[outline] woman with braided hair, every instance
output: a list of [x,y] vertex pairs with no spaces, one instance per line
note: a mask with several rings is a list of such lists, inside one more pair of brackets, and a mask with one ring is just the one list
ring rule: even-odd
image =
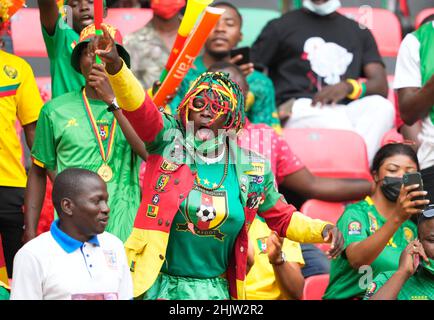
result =
[[142,193],[142,201],[136,217],[134,227],[125,245],[134,284],[134,297],[146,299],[245,299],[244,283],[246,272],[248,245],[247,231],[256,214],[264,218],[270,228],[280,236],[300,242],[331,242],[333,249],[329,252],[332,257],[338,256],[342,248],[342,234],[332,224],[318,220],[313,220],[301,214],[276,191],[274,179],[269,163],[260,155],[240,148],[235,138],[245,121],[244,98],[239,86],[224,73],[203,73],[193,84],[178,108],[178,119],[159,111],[143,90],[139,82],[118,55],[112,40],[105,33],[102,44],[96,52],[106,64],[106,70],[117,100],[126,117],[146,145],[149,154]]

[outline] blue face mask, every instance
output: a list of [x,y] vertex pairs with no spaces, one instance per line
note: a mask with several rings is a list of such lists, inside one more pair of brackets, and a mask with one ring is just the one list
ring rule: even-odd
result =
[[318,15],[323,16],[329,15],[330,14],[334,12],[341,7],[341,3],[340,0],[330,0],[322,4],[318,5],[312,2],[312,0],[304,0],[303,3],[303,7]]

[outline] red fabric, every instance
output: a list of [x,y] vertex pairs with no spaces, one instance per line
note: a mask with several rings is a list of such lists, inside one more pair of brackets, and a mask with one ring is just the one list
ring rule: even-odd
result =
[[300,159],[293,153],[287,142],[278,135],[273,128],[265,124],[253,124],[249,121],[247,121],[243,131],[240,133],[239,140],[239,144],[242,148],[256,152],[264,156],[268,160],[270,161],[272,171],[276,178],[277,183],[280,184],[284,178],[286,176],[302,169],[304,165]]
[[47,178],[46,191],[46,192],[43,205],[41,212],[37,230],[38,235],[47,231],[49,231],[51,224],[54,219],[54,206],[53,206],[51,194],[52,190],[52,185],[51,181]]
[[305,280],[305,284],[303,292],[303,300],[322,300],[322,296],[323,296],[325,292],[329,282],[329,276],[328,274],[325,274],[321,275],[316,275],[309,277]]

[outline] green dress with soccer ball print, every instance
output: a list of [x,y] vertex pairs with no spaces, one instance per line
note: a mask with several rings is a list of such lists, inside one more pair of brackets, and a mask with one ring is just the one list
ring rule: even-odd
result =
[[[172,225],[166,255],[166,259],[158,279],[145,295],[144,299],[206,299],[214,295],[214,299],[230,299],[227,282],[222,275],[226,272],[234,243],[245,221],[244,211],[240,199],[240,190],[234,165],[230,163],[227,175],[221,187],[212,191],[207,191],[196,184],[185,200],[181,203]],[[218,165],[196,164],[200,184],[208,188],[215,188],[221,180],[224,172],[224,159]]]

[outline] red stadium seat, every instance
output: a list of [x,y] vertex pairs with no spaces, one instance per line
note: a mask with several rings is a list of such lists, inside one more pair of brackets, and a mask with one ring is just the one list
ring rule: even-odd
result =
[[151,9],[131,8],[110,8],[104,21],[105,22],[115,27],[121,32],[122,36],[124,36],[135,31],[139,29],[145,25],[151,20],[153,16],[153,12]]
[[19,56],[32,57],[47,57],[47,53],[43,39],[39,16],[39,9],[35,8],[22,8],[11,19],[11,33],[13,44],[15,54]]
[[42,98],[44,102],[45,102],[51,99],[51,77],[36,77],[36,81]]
[[360,24],[367,26],[371,31],[377,43],[380,54],[384,57],[396,57],[399,49],[402,38],[401,24],[397,16],[392,12],[388,10],[380,8],[372,8],[368,6],[362,6],[360,7],[351,7],[353,8],[343,7],[337,10],[338,12],[356,21]]
[[319,219],[330,222],[335,224],[345,210],[345,205],[341,202],[327,202],[315,199],[308,199],[302,206],[300,210],[305,215],[315,219]]
[[[307,216],[314,219],[318,219],[336,224],[345,209],[345,205],[340,202],[327,202],[319,200],[314,199],[310,199],[303,204],[300,211]],[[330,244],[326,243],[320,243],[315,245],[321,250],[325,252],[330,249]]]
[[418,13],[415,19],[415,29],[418,29],[421,24],[422,23],[424,19],[433,14],[434,14],[434,8],[428,8],[424,9]]
[[329,129],[299,128],[283,129],[283,137],[288,143],[292,150],[312,173],[319,176],[342,178],[358,178],[371,180],[366,147],[364,140],[360,135],[354,132],[345,130]]
[[322,300],[322,296],[323,296],[327,288],[329,281],[329,274],[325,274],[321,275],[316,275],[306,278],[303,293],[303,300]]
[[383,140],[382,138],[381,146],[383,146],[386,144],[396,142],[402,142],[404,141],[404,137],[398,132],[396,128],[393,128],[384,135]]

